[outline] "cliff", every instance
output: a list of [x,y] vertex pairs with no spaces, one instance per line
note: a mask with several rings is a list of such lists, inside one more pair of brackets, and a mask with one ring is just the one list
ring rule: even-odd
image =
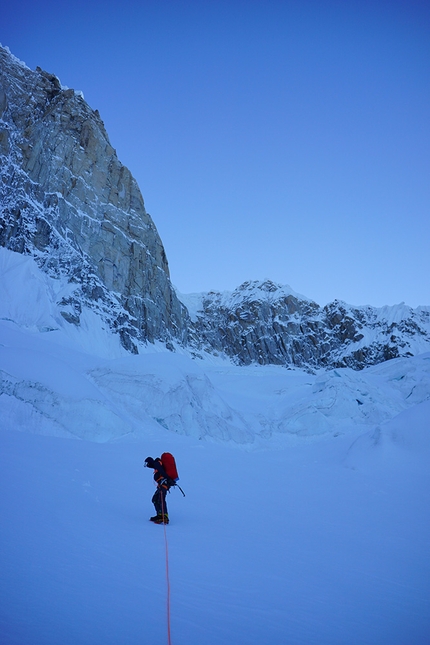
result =
[[123,345],[131,351],[138,351],[136,341],[149,342],[159,340],[171,347],[172,339],[184,344],[187,333],[187,314],[171,286],[168,265],[163,246],[153,221],[146,211],[139,187],[127,168],[121,164],[111,144],[99,114],[88,106],[81,94],[61,86],[58,78],[38,68],[34,72],[15,58],[6,48],[0,47],[0,244],[8,249],[33,256],[41,268],[52,276],[66,276],[75,287],[71,295],[62,302],[64,318],[72,324],[79,325],[82,306],[88,306],[102,316],[113,330],[120,334]]

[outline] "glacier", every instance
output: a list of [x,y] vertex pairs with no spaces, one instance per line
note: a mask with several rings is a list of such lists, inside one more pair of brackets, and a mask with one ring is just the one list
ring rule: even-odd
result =
[[160,427],[179,434],[243,444],[259,444],[276,435],[308,437],[320,434],[344,432],[346,428],[360,426],[364,429],[389,420],[407,408],[430,398],[430,354],[426,353],[410,358],[399,358],[358,371],[348,367],[314,372],[271,365],[238,366],[224,358],[201,353],[199,359],[178,344],[176,352],[166,351],[162,344],[143,346],[139,355],[132,355],[123,348],[117,335],[89,308],[81,310],[81,326],[69,325],[58,305],[59,295],[69,288],[68,282],[49,277],[39,269],[33,258],[0,247],[0,368],[2,375],[0,403],[7,426],[38,432],[49,424],[51,434],[105,441],[127,437],[138,439],[151,427],[155,433]]
[[43,273],[32,258],[0,248],[0,459],[2,531],[0,537],[0,631],[6,644],[42,643],[46,645],[115,645],[167,640],[165,549],[162,528],[149,522],[153,484],[142,460],[169,450],[175,454],[185,498],[175,488],[168,497],[170,524],[167,528],[170,596],[169,615],[173,643],[185,645],[239,643],[250,645],[294,643],[298,645],[426,645],[430,631],[430,523],[428,513],[430,498],[430,353],[395,359],[358,371],[350,368],[310,371],[270,365],[240,366],[209,353],[197,358],[180,346],[172,353],[162,343],[145,346],[138,355],[131,355],[98,316],[84,310],[85,326],[71,326],[61,314],[56,295],[68,285]]

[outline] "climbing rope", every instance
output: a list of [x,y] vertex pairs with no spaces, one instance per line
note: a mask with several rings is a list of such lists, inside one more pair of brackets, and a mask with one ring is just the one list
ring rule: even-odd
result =
[[164,507],[164,497],[160,490],[161,503],[162,505],[162,514],[164,533],[165,548],[166,570],[167,596],[167,637],[168,645],[172,645],[171,642],[170,611],[170,587],[169,564],[168,546],[166,526],[164,522],[164,514],[165,516]]

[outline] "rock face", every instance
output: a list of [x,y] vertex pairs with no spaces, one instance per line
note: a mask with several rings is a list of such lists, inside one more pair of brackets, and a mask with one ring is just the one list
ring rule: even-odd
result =
[[189,302],[194,332],[201,349],[225,354],[241,365],[253,363],[318,368],[350,367],[357,369],[401,356],[409,356],[430,350],[430,307],[421,307],[415,310],[403,305],[382,308],[366,307],[353,307],[339,301],[335,301],[323,307],[308,299],[293,292],[289,287],[277,285],[270,281],[245,283],[231,293],[212,292],[200,295]]
[[65,301],[63,315],[70,323],[78,324],[82,305],[87,305],[104,317],[112,328],[120,334],[124,347],[136,352],[136,341],[162,341],[169,345],[173,339],[185,344],[187,329],[187,314],[171,286],[167,261],[162,243],[152,220],[146,212],[140,190],[127,168],[120,163],[110,142],[99,114],[88,106],[80,93],[62,87],[56,77],[41,70],[32,71],[10,54],[7,49],[0,47],[0,245],[19,252],[33,255],[42,269],[54,276],[66,275],[76,286],[72,296]]
[[185,299],[192,316],[172,288],[164,249],[153,222],[147,213],[138,186],[128,170],[118,160],[98,113],[89,107],[80,93],[64,88],[56,77],[41,70],[32,71],[0,46],[0,246],[32,256],[45,273],[68,280],[71,287],[59,303],[62,316],[70,325],[80,325],[83,306],[92,309],[120,336],[123,347],[137,353],[140,342],[162,341],[171,350],[175,342],[188,347],[191,352],[202,351],[221,354],[240,364],[254,363],[304,367],[310,369],[348,366],[357,369],[392,358],[430,351],[430,307],[413,310],[403,305],[383,308],[355,307],[336,301],[323,308],[312,301],[270,281],[245,283],[232,293],[208,293]]

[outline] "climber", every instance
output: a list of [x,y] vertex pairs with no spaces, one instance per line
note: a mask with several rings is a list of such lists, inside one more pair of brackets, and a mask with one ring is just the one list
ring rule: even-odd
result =
[[145,467],[148,467],[154,469],[154,480],[157,486],[157,489],[152,498],[152,503],[154,504],[156,515],[150,518],[151,521],[157,524],[168,524],[169,522],[166,500],[167,491],[176,484],[175,480],[168,476],[162,462],[161,458],[154,459],[150,457],[147,457],[144,462]]

